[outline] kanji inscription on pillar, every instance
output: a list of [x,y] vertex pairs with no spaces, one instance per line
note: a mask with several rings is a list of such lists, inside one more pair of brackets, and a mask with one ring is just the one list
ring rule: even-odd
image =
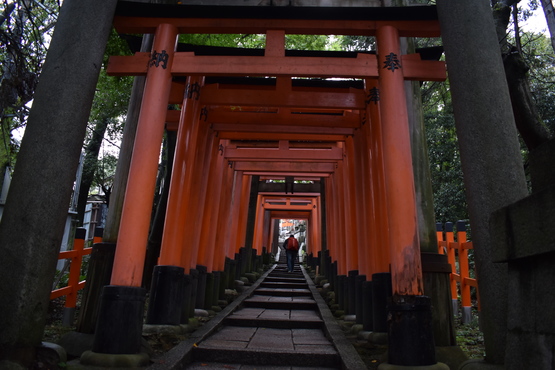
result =
[[155,49],[152,53],[151,58],[149,62],[149,66],[151,67],[153,66],[158,67],[161,65],[164,70],[165,68],[166,70],[169,57],[169,56],[165,50],[163,50],[159,54]]
[[374,87],[368,91],[365,103],[367,105],[373,102],[376,104],[380,101],[379,89],[375,87]]
[[397,54],[396,54],[392,52],[390,54],[386,55],[386,57],[384,63],[384,69],[387,68],[387,69],[392,71],[393,72],[397,69],[401,69],[400,59],[399,61]]

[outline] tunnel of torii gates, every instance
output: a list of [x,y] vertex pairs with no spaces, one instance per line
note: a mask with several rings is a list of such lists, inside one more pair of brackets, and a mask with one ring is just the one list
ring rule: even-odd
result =
[[[155,34],[152,51],[111,57],[107,71],[112,76],[147,76],[130,169],[110,286],[104,288],[94,351],[102,353],[135,353],[140,342],[119,349],[109,348],[113,342],[131,342],[140,336],[145,293],[141,283],[160,149],[165,129],[178,131],[161,249],[157,269],[175,269],[186,275],[200,264],[209,272],[224,271],[226,258],[233,259],[243,246],[261,253],[266,246],[275,250],[273,219],[307,219],[307,253],[315,256],[323,253],[336,263],[338,276],[354,270],[368,277],[378,273],[390,273],[394,304],[416,307],[424,294],[411,147],[404,81],[444,81],[447,75],[444,62],[425,59],[418,53],[402,54],[400,37],[440,37],[440,30],[435,7],[389,8],[303,8],[192,6],[166,6],[120,2],[113,24],[120,34]],[[363,35],[376,37],[377,52],[285,51],[285,34],[323,35]],[[265,50],[180,46],[177,35],[200,33],[223,34],[266,34]],[[174,283],[162,280],[152,286],[149,306],[171,311],[167,302],[154,302],[157,290]],[[118,306],[127,319],[113,326]],[[133,315],[131,300],[136,303],[138,316]],[[180,110],[168,110],[168,106],[180,105]],[[265,180],[287,180],[279,184]],[[174,323],[179,324],[179,312]]]

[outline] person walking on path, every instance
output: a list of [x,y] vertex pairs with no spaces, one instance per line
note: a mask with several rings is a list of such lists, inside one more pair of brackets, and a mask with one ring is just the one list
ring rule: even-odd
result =
[[298,240],[294,237],[294,234],[291,234],[288,239],[286,239],[283,245],[283,247],[286,251],[286,255],[287,261],[288,272],[293,272],[295,258],[298,252],[299,248],[299,244]]

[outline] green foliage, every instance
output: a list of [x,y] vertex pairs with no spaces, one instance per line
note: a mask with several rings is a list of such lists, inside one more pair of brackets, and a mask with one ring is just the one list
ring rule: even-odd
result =
[[[179,36],[179,42],[197,45],[244,48],[264,49],[265,45],[266,36],[262,34],[183,34]],[[285,36],[285,45],[286,49],[295,50],[339,50],[340,46],[335,38],[323,35],[297,35],[289,34]]]
[[46,0],[39,2],[18,0],[10,2],[6,1],[2,2],[0,18],[0,131],[2,137],[2,143],[0,151],[0,163],[7,163],[13,166],[15,156],[19,148],[19,142],[12,132],[25,126],[29,109],[28,104],[32,99],[47,51],[47,46],[55,24],[60,4],[54,0]]
[[436,222],[446,223],[468,218],[466,204],[463,181],[463,176],[461,166],[454,120],[452,112],[448,110],[440,111],[434,111],[428,110],[425,114],[425,124],[429,153],[432,187],[434,195]]

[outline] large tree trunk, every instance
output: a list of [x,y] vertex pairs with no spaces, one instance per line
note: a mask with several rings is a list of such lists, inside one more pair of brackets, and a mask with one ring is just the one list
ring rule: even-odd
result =
[[553,5],[552,0],[541,0],[541,2],[546,20],[550,34],[551,38],[551,42],[553,50],[555,51],[555,9]]
[[92,133],[92,136],[85,149],[85,154],[83,162],[83,171],[81,179],[80,190],[78,198],[77,215],[79,225],[83,226],[84,216],[90,188],[94,179],[94,176],[97,169],[98,157],[102,142],[109,122],[109,118],[103,118],[97,122]]
[[495,5],[493,9],[493,15],[497,36],[504,62],[504,68],[509,87],[509,91],[511,98],[513,112],[516,126],[524,142],[530,151],[550,139],[551,135],[544,125],[536,109],[531,93],[527,73],[529,69],[518,49],[507,43],[507,28],[510,22],[511,6],[517,2],[507,0],[504,2],[500,2]]
[[117,0],[87,1],[66,0],[63,5],[35,95],[33,104],[0,227],[0,282],[2,286],[0,303],[0,359],[21,355],[19,360],[32,359],[33,348],[41,343],[50,293],[74,180],[104,50],[111,27]]
[[492,212],[525,197],[528,193],[507,84],[489,3],[482,0],[468,0],[462,1],[438,0],[437,4],[450,79],[454,110],[472,231],[481,301],[481,317],[484,336],[487,362],[500,364],[504,363],[507,328],[507,265],[492,263],[491,238],[489,227],[489,219]]
[[166,144],[164,148],[166,158],[163,162],[164,169],[159,174],[159,178],[164,181],[158,181],[163,185],[156,203],[156,210],[153,218],[148,240],[144,266],[142,287],[150,289],[153,270],[157,263],[160,253],[165,221],[171,176],[174,155],[176,146],[177,134],[175,131],[166,131]]

